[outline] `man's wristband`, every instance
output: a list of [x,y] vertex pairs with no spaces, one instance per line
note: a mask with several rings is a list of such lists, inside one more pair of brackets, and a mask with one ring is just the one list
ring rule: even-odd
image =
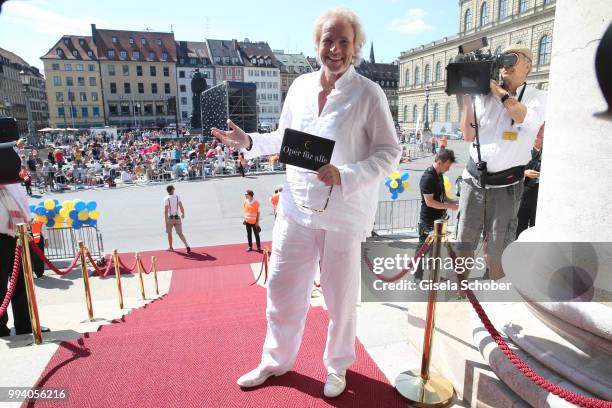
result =
[[512,96],[508,93],[505,93],[500,99],[501,103],[504,104],[506,100],[510,98]]
[[253,141],[250,135],[247,135],[249,139],[249,146],[245,149],[248,151],[250,151],[251,150],[253,145]]

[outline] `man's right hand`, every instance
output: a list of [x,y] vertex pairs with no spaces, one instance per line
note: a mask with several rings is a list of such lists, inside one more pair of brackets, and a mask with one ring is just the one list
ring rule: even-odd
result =
[[449,204],[449,209],[455,211],[457,211],[459,208],[459,203],[457,202],[452,202],[447,204]]
[[211,128],[211,134],[225,144],[233,148],[248,148],[250,144],[249,136],[239,127],[232,122],[229,118],[227,122],[230,129],[229,131],[221,130],[217,128]]
[[533,179],[541,177],[540,176],[540,172],[539,172],[535,170],[529,169],[524,172],[525,177]]

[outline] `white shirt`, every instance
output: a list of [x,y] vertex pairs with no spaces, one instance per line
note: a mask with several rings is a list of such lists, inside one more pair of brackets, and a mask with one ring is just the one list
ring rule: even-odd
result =
[[285,128],[291,128],[336,141],[331,161],[339,170],[342,184],[334,186],[326,211],[318,212],[300,207],[296,202],[319,210],[324,207],[329,188],[317,179],[317,175],[293,166],[287,166],[286,179],[277,211],[299,224],[310,228],[334,231],[352,231],[366,234],[372,229],[378,198],[378,191],[383,179],[397,168],[401,151],[396,140],[394,125],[385,94],[378,85],[357,73],[352,65],[336,82],[320,115],[318,105],[318,96],[322,89],[321,76],[324,69],[298,77],[290,87],[282,111],[278,129],[271,133],[250,133],[253,143],[251,151],[245,151],[246,158],[279,153]]
[[[487,168],[489,173],[497,172],[521,165],[525,165],[531,160],[531,150],[538,132],[545,118],[547,92],[527,86],[521,102],[528,109],[523,123],[511,125],[512,118],[509,112],[503,105],[499,99],[491,94],[475,97],[476,112],[479,125],[479,133],[481,156],[482,160],[487,162]],[[516,132],[518,136],[516,141],[503,139],[503,132]],[[474,161],[478,162],[477,150],[472,143],[470,150],[470,155]],[[462,175],[464,179],[472,177],[465,168]],[[523,87],[519,87],[516,94],[519,95]]]
[[[25,189],[20,183],[16,183],[12,184],[7,184],[3,187],[6,187],[7,191],[15,200],[20,206],[28,219],[31,219],[31,214],[28,203],[28,200]],[[1,200],[0,203],[0,233],[8,234],[8,230],[9,214],[8,210]]]
[[177,194],[173,194],[171,195],[167,195],[163,200],[164,206],[168,206],[168,215],[179,215],[179,202],[181,202],[180,198]]

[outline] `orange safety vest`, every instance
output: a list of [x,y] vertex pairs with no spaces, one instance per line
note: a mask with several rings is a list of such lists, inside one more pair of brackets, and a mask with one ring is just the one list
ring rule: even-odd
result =
[[273,194],[270,199],[271,204],[273,205],[274,213],[276,213],[276,209],[278,205],[280,194],[278,193],[274,194]]
[[36,244],[40,243],[41,236],[41,232],[43,223],[39,221],[34,221],[31,223],[32,235]]
[[243,206],[244,217],[244,221],[249,224],[257,224],[257,217],[259,210],[259,203],[256,199],[251,203],[247,200],[245,200]]
[[440,147],[446,147],[447,145],[447,140],[448,140],[446,136],[442,136],[440,139]]

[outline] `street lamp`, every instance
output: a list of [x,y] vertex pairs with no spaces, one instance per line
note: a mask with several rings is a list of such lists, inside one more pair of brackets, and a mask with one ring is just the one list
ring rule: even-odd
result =
[[21,82],[24,88],[26,100],[27,122],[27,131],[26,140],[30,145],[32,141],[31,139],[33,134],[33,130],[32,115],[30,108],[30,99],[29,95],[30,87],[30,76],[24,71],[26,70],[21,70],[19,74],[20,76]]
[[429,86],[426,86],[425,91],[426,101],[426,105],[424,123],[424,131],[429,131],[429,121],[428,114],[429,104],[429,100],[430,92],[431,90]]

